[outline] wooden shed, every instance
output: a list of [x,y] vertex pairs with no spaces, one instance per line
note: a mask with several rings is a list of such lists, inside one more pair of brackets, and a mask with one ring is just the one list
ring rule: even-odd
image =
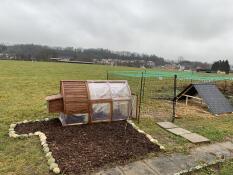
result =
[[60,113],[60,119],[63,125],[83,124],[104,121],[110,121],[125,120],[129,117],[131,110],[131,105],[132,101],[130,89],[126,80],[103,80],[99,81],[95,80],[88,80],[84,81],[78,80],[62,80],[60,83],[60,92],[59,94],[46,97],[47,102],[48,106],[48,111],[51,113]]

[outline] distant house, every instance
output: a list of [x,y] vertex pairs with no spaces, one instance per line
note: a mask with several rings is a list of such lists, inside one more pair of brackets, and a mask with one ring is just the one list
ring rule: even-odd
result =
[[163,66],[164,69],[169,70],[176,70],[180,67],[178,65],[174,64],[167,64]]
[[156,67],[155,66],[155,62],[151,61],[147,61],[146,66],[150,68]]
[[54,57],[52,58],[50,58],[50,60],[57,61],[62,59],[63,58]]

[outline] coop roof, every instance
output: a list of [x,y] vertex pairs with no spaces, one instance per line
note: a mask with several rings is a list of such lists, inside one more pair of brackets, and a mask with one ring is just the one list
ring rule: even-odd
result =
[[218,114],[225,113],[233,112],[233,107],[230,103],[228,99],[222,94],[215,84],[200,83],[196,84],[191,84],[184,89],[181,93],[177,95],[176,100],[184,99],[185,95],[192,95],[190,96],[198,95],[208,107],[209,111],[214,114]]
[[64,108],[64,113],[70,114],[81,113],[88,113],[89,109],[88,108],[88,93],[87,82],[85,81],[79,81],[65,80],[60,82],[60,91],[62,98],[63,96]]

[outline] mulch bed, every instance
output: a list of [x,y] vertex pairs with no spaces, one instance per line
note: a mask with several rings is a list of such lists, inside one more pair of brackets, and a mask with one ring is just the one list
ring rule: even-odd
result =
[[15,131],[20,134],[26,134],[32,132],[40,131],[46,134],[49,147],[62,172],[66,174],[86,174],[104,167],[110,167],[117,164],[124,164],[143,157],[149,153],[154,153],[160,151],[159,146],[152,143],[142,134],[138,133],[132,126],[125,121],[121,121],[109,123],[100,123],[89,125],[80,125],[63,127],[58,119],[54,119],[47,121],[22,124],[16,126]]

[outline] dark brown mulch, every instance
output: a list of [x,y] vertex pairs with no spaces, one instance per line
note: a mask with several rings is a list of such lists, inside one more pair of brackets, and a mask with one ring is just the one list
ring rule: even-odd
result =
[[43,132],[46,134],[49,147],[63,173],[68,174],[83,174],[91,172],[100,168],[107,167],[117,164],[124,164],[153,152],[154,153],[159,151],[159,146],[152,143],[142,134],[138,133],[132,126],[123,121],[108,123],[100,123],[88,125],[71,126],[63,127],[58,119],[53,119],[49,121],[37,122],[17,125],[15,129],[17,133],[22,134],[39,131]]

